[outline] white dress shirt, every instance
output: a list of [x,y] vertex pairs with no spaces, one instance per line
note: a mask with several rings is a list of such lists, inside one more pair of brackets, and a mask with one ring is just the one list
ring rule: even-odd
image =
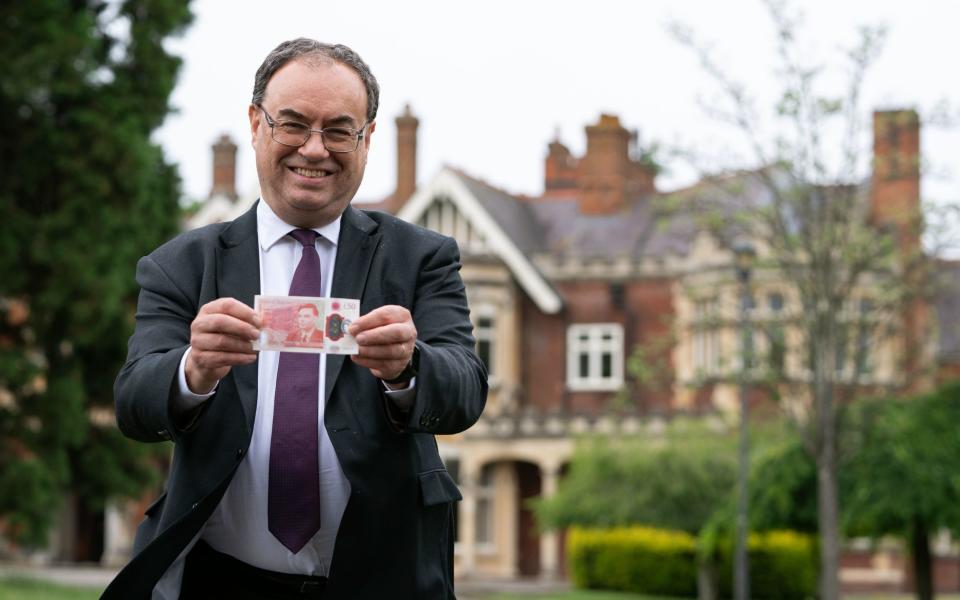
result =
[[[350,494],[350,485],[343,473],[324,424],[325,405],[322,394],[325,388],[326,354],[320,354],[319,373],[318,420],[321,520],[321,528],[298,553],[293,554],[268,531],[267,514],[269,460],[273,414],[273,402],[279,356],[279,352],[260,352],[258,368],[258,400],[250,446],[222,499],[198,536],[184,551],[159,582],[153,596],[154,600],[178,598],[183,559],[197,539],[203,539],[213,548],[254,566],[277,572],[327,576],[329,569],[338,528]],[[257,209],[257,225],[259,250],[261,295],[287,295],[294,273],[302,254],[302,245],[287,234],[295,228],[282,221],[265,202],[259,201]],[[339,218],[326,226],[314,229],[318,234],[316,248],[320,258],[323,296],[330,296],[341,222]],[[176,400],[180,409],[199,405],[215,393],[200,395],[192,393],[186,383],[185,366],[189,348],[180,362],[179,381],[180,397]],[[384,390],[401,407],[409,407],[413,400],[415,385],[413,380],[408,389],[397,391]]]
[[[201,536],[211,547],[256,567],[278,572],[314,575],[327,575],[338,528],[350,491],[350,486],[343,473],[325,427],[323,393],[325,388],[326,354],[319,354],[318,417],[321,527],[311,540],[295,555],[268,531],[267,510],[269,462],[273,416],[273,401],[279,357],[279,352],[260,352],[258,368],[258,401],[250,447],[219,504],[205,526]],[[260,287],[262,295],[287,295],[303,250],[302,245],[287,234],[294,228],[280,220],[265,202],[260,202],[256,211],[260,261]],[[336,257],[340,223],[339,219],[317,230],[316,248],[320,258],[322,295],[329,298]]]

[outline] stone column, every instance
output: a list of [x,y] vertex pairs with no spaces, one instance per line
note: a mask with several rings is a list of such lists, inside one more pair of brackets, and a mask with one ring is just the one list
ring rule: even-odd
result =
[[104,550],[100,561],[102,565],[111,567],[124,565],[130,558],[132,550],[132,543],[134,532],[129,529],[127,516],[121,505],[111,501],[105,508],[104,521]]
[[[555,530],[541,534],[540,541],[540,565],[541,579],[556,579],[559,575],[558,560],[559,556],[559,535]],[[541,498],[549,498],[556,494],[559,480],[559,469],[555,464],[540,465],[541,471]]]
[[475,465],[465,460],[461,464],[461,490],[463,497],[459,507],[458,532],[458,543],[461,559],[461,577],[473,577],[476,573],[476,510],[477,500],[476,495],[478,475]]

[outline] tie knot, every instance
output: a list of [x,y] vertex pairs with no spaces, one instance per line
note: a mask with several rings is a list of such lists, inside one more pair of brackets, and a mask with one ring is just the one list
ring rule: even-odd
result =
[[314,247],[318,233],[309,229],[295,229],[288,234],[291,236],[304,246]]

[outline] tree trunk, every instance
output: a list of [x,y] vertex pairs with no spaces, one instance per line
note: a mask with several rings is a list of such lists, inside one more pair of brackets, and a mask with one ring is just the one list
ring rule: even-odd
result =
[[839,600],[839,562],[840,556],[839,521],[839,507],[837,489],[837,478],[835,463],[818,464],[818,516],[820,540],[821,562],[820,584],[821,590],[821,600]]
[[838,492],[836,411],[833,395],[833,379],[831,375],[834,368],[835,346],[834,333],[828,318],[821,317],[815,341],[814,366],[814,392],[816,431],[814,435],[816,452],[818,491],[818,526],[820,537],[821,565],[820,580],[820,600],[840,600],[839,581],[840,540],[839,531],[839,503]]
[[698,560],[697,587],[698,591],[698,600],[717,600],[718,597],[715,565],[711,559],[707,558],[702,558]]
[[923,521],[919,518],[915,518],[909,538],[913,563],[916,599],[921,600],[933,600],[934,596],[933,581],[933,563],[930,548],[929,534]]

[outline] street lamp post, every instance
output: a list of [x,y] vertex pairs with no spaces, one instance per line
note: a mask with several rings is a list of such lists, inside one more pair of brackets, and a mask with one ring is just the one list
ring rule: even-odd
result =
[[747,242],[735,245],[736,269],[739,286],[739,325],[741,340],[741,366],[739,377],[740,422],[738,463],[738,496],[736,525],[737,533],[734,566],[734,600],[749,600],[750,595],[749,574],[749,562],[747,546],[749,526],[748,513],[749,443],[749,389],[748,370],[752,363],[752,337],[748,321],[748,312],[751,303],[750,284],[751,271],[756,253],[752,245]]

